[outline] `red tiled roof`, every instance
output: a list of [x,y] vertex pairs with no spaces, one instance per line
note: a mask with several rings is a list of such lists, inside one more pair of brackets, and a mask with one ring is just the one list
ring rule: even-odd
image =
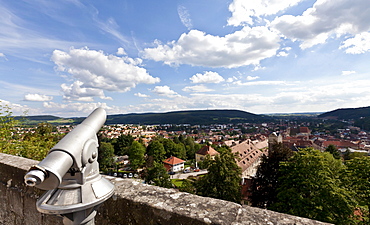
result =
[[168,171],[174,166],[164,163],[164,167],[166,168],[166,171]]
[[284,139],[283,144],[288,147],[296,146],[301,148],[312,147],[313,147],[313,141],[311,140],[302,140],[286,141]]
[[[236,160],[238,165],[242,170],[243,172],[249,168],[251,166],[266,152],[262,151],[262,149],[266,147],[267,147],[267,140],[261,142],[248,140],[231,147],[232,151],[232,153],[236,154],[238,157]],[[257,148],[256,143],[258,143],[258,147]]]
[[310,131],[308,127],[301,127],[299,128],[300,132],[301,133],[310,133]]
[[357,147],[357,145],[348,141],[324,141],[323,144],[324,147],[326,147],[330,145],[333,145],[339,148],[353,147]]
[[179,164],[185,162],[185,161],[176,157],[172,156],[171,157],[163,161],[165,164],[174,165]]
[[196,152],[196,154],[203,155],[210,155],[212,156],[220,154],[214,149],[210,146],[206,145],[207,146],[203,146],[200,150]]

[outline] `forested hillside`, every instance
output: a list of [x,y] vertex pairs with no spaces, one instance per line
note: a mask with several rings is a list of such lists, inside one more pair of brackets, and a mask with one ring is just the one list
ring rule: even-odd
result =
[[360,108],[351,108],[339,109],[332,111],[324,113],[318,116],[320,118],[334,119],[343,120],[353,120],[354,122],[354,126],[360,127],[361,129],[369,131],[370,129],[370,107],[362,107]]
[[121,123],[125,124],[193,124],[191,125],[198,124],[213,124],[217,123],[224,124],[230,123],[251,122],[256,122],[261,121],[271,120],[271,118],[267,116],[263,116],[254,114],[247,112],[236,110],[196,110],[194,111],[182,111],[162,113],[155,113],[133,114],[112,115],[108,116],[107,123],[110,124],[117,124]]
[[[238,110],[196,110],[192,111],[181,111],[162,113],[123,114],[113,115],[108,115],[107,118],[106,124],[177,124],[189,124],[193,125],[197,124],[201,125],[210,124],[220,124],[250,122],[264,122],[273,120],[268,116],[260,115]],[[42,122],[46,122],[54,124],[64,123],[65,124],[71,123],[78,124],[84,119],[84,117],[76,118],[62,118],[48,115],[46,116],[34,116],[16,117],[16,119],[20,119],[27,124],[36,124]]]
[[344,120],[355,120],[360,119],[364,117],[370,117],[370,107],[363,107],[359,108],[348,108],[338,109],[328,112],[322,114],[317,117],[321,118],[328,118]]

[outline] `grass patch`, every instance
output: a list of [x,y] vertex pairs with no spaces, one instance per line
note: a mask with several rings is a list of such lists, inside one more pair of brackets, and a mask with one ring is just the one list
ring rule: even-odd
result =
[[176,186],[177,188],[182,187],[183,179],[171,179],[172,184]]

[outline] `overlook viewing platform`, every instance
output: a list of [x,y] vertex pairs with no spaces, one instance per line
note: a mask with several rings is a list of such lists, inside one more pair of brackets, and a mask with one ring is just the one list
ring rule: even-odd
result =
[[[107,201],[101,205],[95,218],[95,224],[104,224],[108,225],[119,224],[130,224],[147,225],[156,224],[169,224],[173,225],[182,224],[231,224],[235,225],[248,224],[289,225],[287,224],[303,225],[326,224],[321,222],[266,210],[242,205],[222,200],[198,196],[178,191],[174,189],[169,189],[143,184],[134,179],[126,179],[111,177],[105,177],[115,184],[115,194]],[[36,209],[36,201],[43,192],[38,189],[33,187],[29,187],[24,184],[24,176],[30,167],[38,163],[38,161],[0,153],[0,224],[9,225],[33,225],[63,224],[61,217],[50,215],[41,214]]]

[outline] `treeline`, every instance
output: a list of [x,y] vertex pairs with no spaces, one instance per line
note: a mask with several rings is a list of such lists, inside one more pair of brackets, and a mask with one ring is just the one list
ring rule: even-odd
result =
[[273,120],[268,116],[258,115],[251,113],[243,111],[237,110],[192,110],[190,111],[179,111],[163,113],[154,113],[132,114],[110,115],[108,116],[107,121],[108,124],[185,124],[198,125],[221,124],[235,123],[258,122],[264,122]]

